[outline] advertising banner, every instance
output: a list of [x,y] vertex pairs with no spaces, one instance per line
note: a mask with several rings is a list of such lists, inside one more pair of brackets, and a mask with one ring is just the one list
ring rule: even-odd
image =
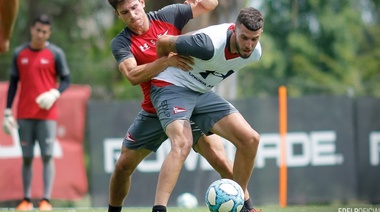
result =
[[362,97],[357,100],[356,106],[357,110],[357,131],[358,129],[357,141],[354,146],[357,150],[358,158],[357,165],[358,169],[357,172],[359,185],[358,186],[359,200],[367,201],[373,204],[380,204],[380,99]]
[[[301,204],[351,200],[356,198],[357,179],[356,175],[354,142],[355,138],[353,100],[347,97],[303,97],[303,98],[288,98],[288,132],[286,141],[288,174],[288,204]],[[139,102],[100,102],[90,101],[89,106],[89,134],[91,142],[91,195],[93,207],[106,207],[108,203],[108,192],[109,180],[120,151],[123,137],[139,111]],[[232,102],[251,125],[255,129],[260,133],[261,139],[253,173],[249,188],[254,204],[277,204],[278,202],[280,143],[278,120],[278,100],[274,98],[260,99],[237,100]],[[170,149],[170,142],[166,141],[157,152],[152,154],[139,165],[132,178],[132,185],[129,195],[123,204],[126,206],[153,206],[155,192],[158,176],[162,163]],[[179,179],[169,201],[169,206],[174,206],[179,195],[185,192],[193,193],[198,199],[200,205],[204,204],[204,196],[208,186],[220,177],[204,159],[192,151],[185,162]],[[228,156],[233,160],[236,148],[227,141],[220,139],[224,143]]]
[[[85,196],[88,190],[86,170],[85,168],[83,147],[86,116],[87,104],[91,91],[89,86],[81,85],[71,85],[61,96],[57,102],[58,106],[59,116],[57,123],[57,137],[54,146],[53,156],[55,164],[55,174],[52,193],[52,199],[76,200]],[[0,136],[0,201],[19,200],[24,198],[21,174],[22,166],[22,154],[20,145],[17,140],[13,140],[11,136],[6,134],[1,129]],[[32,198],[42,198],[43,194],[43,182],[42,177],[43,169],[38,141],[34,150],[32,189]],[[0,105],[2,106],[1,113],[3,117],[4,106],[5,108],[8,87],[8,83],[0,83]],[[18,100],[17,95],[12,108],[16,107]],[[16,114],[14,109],[13,114]]]

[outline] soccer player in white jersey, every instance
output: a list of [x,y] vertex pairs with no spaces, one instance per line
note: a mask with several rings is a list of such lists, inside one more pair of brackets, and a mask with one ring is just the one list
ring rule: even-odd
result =
[[[222,24],[208,27],[195,32],[191,35],[163,36],[158,39],[157,46],[157,55],[166,56],[171,52],[194,57],[194,64],[191,71],[186,72],[174,67],[169,67],[154,78],[151,83],[151,99],[166,133],[171,140],[172,148],[165,160],[163,166],[171,160],[171,168],[160,172],[155,199],[155,205],[166,205],[177,181],[182,166],[192,146],[192,137],[189,119],[193,115],[207,115],[213,120],[209,122],[196,123],[204,133],[209,132],[220,135],[234,144],[236,149],[233,172],[233,178],[244,189],[246,203],[243,210],[251,212],[256,211],[250,203],[250,197],[248,193],[248,185],[253,169],[259,142],[259,134],[254,130],[233,105],[211,90],[217,84],[227,77],[250,63],[258,61],[261,57],[261,47],[259,39],[263,31],[264,20],[261,14],[257,9],[249,7],[240,11],[235,24]],[[180,156],[175,152],[181,152]]]

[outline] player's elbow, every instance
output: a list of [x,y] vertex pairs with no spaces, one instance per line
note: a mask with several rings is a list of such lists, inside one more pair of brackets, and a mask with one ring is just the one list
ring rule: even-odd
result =
[[131,85],[134,86],[138,85],[141,84],[136,81],[130,81]]
[[121,72],[123,75],[131,84],[132,85],[134,86],[137,85],[141,83],[138,79],[139,78],[134,77],[131,73],[127,72],[123,72],[121,69]]
[[139,85],[141,83],[138,79],[134,77],[126,76],[126,77],[133,87],[134,86]]

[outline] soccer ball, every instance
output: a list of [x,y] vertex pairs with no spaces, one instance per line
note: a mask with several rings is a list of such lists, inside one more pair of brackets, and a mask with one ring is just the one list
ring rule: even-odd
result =
[[244,193],[242,189],[239,184],[232,180],[228,179],[221,179],[212,183],[207,190],[205,200],[210,212],[240,212],[243,207],[244,203]]
[[177,203],[178,207],[192,209],[190,208],[194,208],[198,206],[198,202],[196,197],[193,194],[189,193],[183,193],[177,197]]

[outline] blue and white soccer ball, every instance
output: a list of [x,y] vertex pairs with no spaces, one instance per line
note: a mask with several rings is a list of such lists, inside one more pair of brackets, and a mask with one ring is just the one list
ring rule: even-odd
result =
[[221,179],[212,183],[207,190],[205,200],[210,212],[240,212],[243,207],[244,203],[244,193],[240,185],[234,181],[229,179]]
[[193,194],[189,193],[183,193],[177,197],[177,203],[178,207],[192,209],[190,208],[194,208],[198,206],[198,202],[196,197]]

